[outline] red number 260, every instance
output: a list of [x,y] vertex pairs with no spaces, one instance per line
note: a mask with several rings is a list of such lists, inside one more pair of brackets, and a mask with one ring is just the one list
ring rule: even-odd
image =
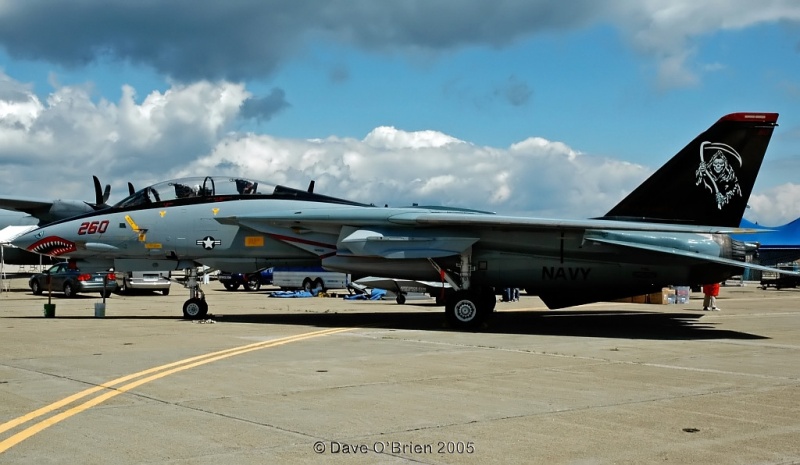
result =
[[101,233],[99,234],[105,233],[107,229],[109,224],[109,220],[99,221],[85,222],[81,224],[78,230],[78,235],[92,234]]

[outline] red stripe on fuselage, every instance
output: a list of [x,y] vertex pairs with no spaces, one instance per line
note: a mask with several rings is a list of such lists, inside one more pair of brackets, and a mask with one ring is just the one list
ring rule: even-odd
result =
[[320,242],[303,239],[294,237],[275,234],[268,234],[271,238],[286,242],[292,242],[321,247],[323,247],[336,250],[337,246]]

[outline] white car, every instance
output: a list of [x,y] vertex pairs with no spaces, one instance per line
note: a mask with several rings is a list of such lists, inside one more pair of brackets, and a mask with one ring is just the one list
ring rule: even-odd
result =
[[134,272],[117,273],[117,283],[119,287],[119,291],[123,294],[138,290],[160,291],[165,296],[169,294],[171,282],[169,278],[171,273],[154,271],[148,272],[134,271]]

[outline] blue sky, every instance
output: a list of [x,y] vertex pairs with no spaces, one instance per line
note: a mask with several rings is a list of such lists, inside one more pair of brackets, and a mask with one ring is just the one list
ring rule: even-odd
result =
[[[128,180],[139,186],[183,175],[238,174],[302,187],[315,178],[320,192],[366,202],[448,204],[533,216],[584,217],[603,214],[680,148],[724,114],[741,111],[768,111],[782,114],[750,202],[749,218],[767,225],[800,217],[800,6],[794,0],[676,2],[576,1],[562,5],[547,1],[330,1],[141,2],[67,1],[0,2],[0,167],[0,194],[92,199],[91,174],[112,185],[115,199],[121,198]],[[534,139],[524,152],[511,147]],[[55,181],[44,186],[34,181],[43,177]]]

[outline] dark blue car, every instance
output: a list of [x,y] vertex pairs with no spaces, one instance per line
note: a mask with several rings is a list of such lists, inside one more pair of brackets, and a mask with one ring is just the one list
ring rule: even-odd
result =
[[267,285],[272,284],[273,278],[273,268],[267,268],[257,272],[248,274],[228,272],[222,272],[218,275],[218,279],[228,291],[235,291],[242,285],[246,291],[258,291],[262,285]]

